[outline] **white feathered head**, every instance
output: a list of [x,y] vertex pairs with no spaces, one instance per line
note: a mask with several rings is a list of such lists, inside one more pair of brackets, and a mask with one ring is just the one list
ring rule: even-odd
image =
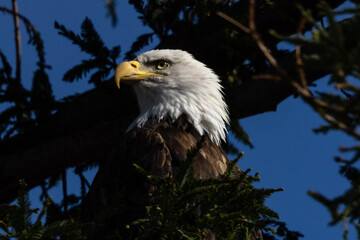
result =
[[116,69],[115,78],[117,86],[120,87],[120,82],[124,82],[132,84],[136,93],[140,110],[140,114],[137,118],[130,126],[128,130],[134,127],[140,127],[150,118],[156,118],[160,120],[168,117],[172,122],[185,113],[189,122],[192,123],[201,135],[207,134],[213,142],[219,145],[221,140],[225,140],[226,134],[226,125],[229,121],[228,111],[227,106],[224,100],[219,78],[212,70],[208,68],[202,63],[194,59],[192,55],[182,50],[151,50],[140,55],[133,61],[125,62],[120,64]]

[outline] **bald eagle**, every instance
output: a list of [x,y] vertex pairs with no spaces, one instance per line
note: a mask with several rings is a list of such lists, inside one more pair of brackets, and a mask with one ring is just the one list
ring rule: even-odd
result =
[[127,206],[115,214],[117,219],[126,218],[123,222],[138,218],[143,210],[139,205],[143,205],[147,198],[149,190],[139,178],[134,176],[133,163],[137,164],[152,174],[165,177],[174,177],[181,162],[186,160],[188,150],[193,147],[203,138],[202,146],[193,162],[195,173],[198,178],[210,178],[217,177],[225,172],[229,160],[219,144],[225,140],[227,131],[226,126],[229,121],[229,115],[218,76],[202,63],[194,59],[191,54],[181,50],[152,50],[142,54],[132,61],[124,62],[117,66],[115,73],[115,81],[119,89],[122,83],[130,84],[135,91],[140,111],[139,116],[130,124],[125,137],[125,143],[118,155],[97,174],[85,205],[85,209],[92,209],[84,213],[89,219],[102,213],[100,195],[105,195],[107,204],[114,205],[119,204]]
[[[185,160],[188,149],[195,146],[202,136],[205,136],[204,146],[200,151],[200,155],[195,159],[194,164],[197,175],[201,178],[215,177],[224,172],[227,165],[227,157],[219,146],[221,141],[225,141],[226,133],[226,125],[229,120],[228,109],[223,97],[219,77],[202,63],[196,60],[187,52],[180,50],[153,50],[142,54],[133,61],[121,63],[116,69],[115,76],[116,85],[120,88],[120,83],[127,83],[132,85],[136,94],[140,110],[140,114],[128,128],[128,137],[136,144],[138,136],[148,132],[147,138],[158,138],[164,145],[162,150],[155,151],[157,158],[164,161],[159,165],[160,169],[169,172],[163,172],[164,175],[172,175],[177,162]],[[146,157],[148,153],[143,156],[145,162],[149,161],[148,165],[153,165],[154,160]],[[167,169],[162,169],[165,164]]]

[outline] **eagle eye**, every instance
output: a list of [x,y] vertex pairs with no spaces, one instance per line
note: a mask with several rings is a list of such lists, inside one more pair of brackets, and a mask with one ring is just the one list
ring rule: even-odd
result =
[[156,64],[156,68],[159,70],[163,70],[171,66],[170,65],[168,62],[161,60],[162,61],[158,61]]

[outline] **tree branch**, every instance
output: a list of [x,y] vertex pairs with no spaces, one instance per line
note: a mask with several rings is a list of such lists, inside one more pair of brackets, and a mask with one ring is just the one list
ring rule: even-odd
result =
[[0,144],[0,202],[9,202],[16,197],[19,178],[24,178],[30,188],[39,185],[48,177],[60,174],[63,169],[81,164],[101,164],[112,158],[114,153],[122,144],[122,137],[127,127],[138,113],[135,95],[127,85],[123,87],[119,92],[115,85],[112,81],[97,89],[91,90],[76,97],[69,102],[63,102],[54,116],[45,123],[35,128],[26,134],[16,136]]
[[[122,144],[122,137],[127,127],[138,114],[135,96],[129,88],[125,87],[118,92],[111,79],[111,83],[106,83],[102,86],[77,96],[61,104],[57,112],[48,122],[35,128],[31,132],[11,138],[0,146],[0,202],[8,202],[14,199],[17,191],[18,179],[24,177],[30,188],[42,183],[44,179],[60,173],[66,168],[80,164],[101,163],[112,158],[113,154]],[[295,92],[293,87],[272,80],[264,79],[249,79],[235,86],[226,88],[225,93],[227,102],[229,106],[232,119],[238,119],[269,111],[275,111],[278,104]],[[178,48],[189,51],[198,59],[212,68],[221,76],[226,76],[224,72],[228,64],[224,59],[224,50],[216,47],[222,40],[225,21],[219,21],[217,17],[202,25],[196,26],[181,34],[167,38],[161,44],[158,48]],[[311,72],[304,68],[308,84],[330,73],[320,69]],[[296,69],[296,63],[287,61],[295,58],[295,52],[277,58],[279,65],[285,62],[289,64],[285,69]],[[264,70],[258,74],[270,74],[273,72]],[[286,21],[284,29],[291,29]]]
[[[305,77],[305,73],[302,67],[302,61],[301,57],[300,46],[296,46],[295,52],[297,69],[300,76],[301,85],[296,81],[278,64],[276,60],[271,53],[269,48],[265,45],[256,29],[255,18],[255,12],[256,0],[250,0],[249,17],[249,30],[245,29],[248,34],[250,34],[264,55],[270,63],[275,69],[282,77],[282,83],[290,83],[293,88],[302,96],[303,100],[316,109],[321,107],[326,108],[332,108],[319,99],[313,97],[307,87],[307,81]],[[355,131],[357,130],[350,130],[347,126],[330,115],[322,112],[321,116],[329,123],[334,125],[356,139],[360,139],[360,134]],[[227,16],[225,19],[230,19],[230,22],[237,26],[241,29],[244,29],[240,23],[236,24],[237,21]],[[298,32],[304,29],[304,17],[300,22]],[[221,14],[222,17],[226,16],[225,14]]]
[[220,11],[217,11],[216,14],[227,21],[233,24],[239,28],[243,31],[247,33],[250,33],[250,29],[246,27],[245,26],[234,19]]
[[67,169],[64,169],[61,174],[62,184],[63,198],[63,202],[64,212],[66,213],[68,209],[68,202],[67,187],[66,170]]
[[21,38],[19,24],[19,19],[17,2],[16,0],[12,0],[13,11],[14,27],[15,34],[16,52],[16,79],[19,83],[21,79]]

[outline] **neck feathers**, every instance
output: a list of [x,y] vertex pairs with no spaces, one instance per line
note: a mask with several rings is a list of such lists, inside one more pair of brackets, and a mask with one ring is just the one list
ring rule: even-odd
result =
[[226,125],[229,121],[227,106],[224,101],[219,83],[217,82],[217,87],[216,91],[209,91],[206,89],[194,89],[180,92],[176,89],[167,89],[157,88],[154,92],[154,88],[150,91],[146,87],[138,85],[134,88],[137,96],[140,109],[140,114],[129,127],[128,130],[129,130],[135,127],[142,127],[148,119],[153,118],[160,120],[168,119],[172,122],[175,122],[181,115],[185,115],[187,119],[201,135],[207,134],[209,137],[215,144],[220,145],[221,141],[225,141],[227,130]]

